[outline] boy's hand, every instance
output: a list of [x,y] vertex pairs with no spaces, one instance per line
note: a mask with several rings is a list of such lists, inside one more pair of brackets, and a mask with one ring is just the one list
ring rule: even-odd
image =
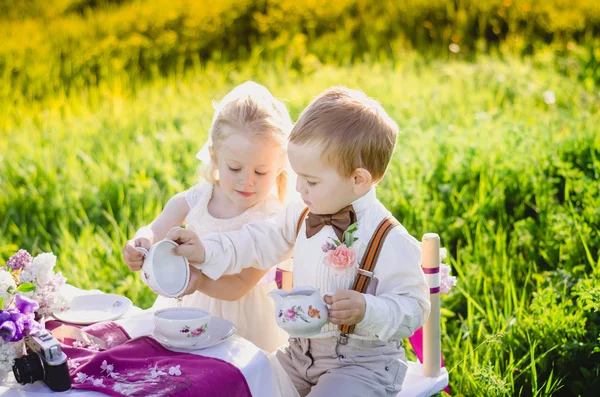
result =
[[144,254],[136,249],[136,247],[141,247],[147,250],[151,248],[152,242],[147,238],[141,237],[134,240],[129,240],[125,245],[122,252],[125,262],[132,271],[139,271],[143,265]]
[[201,291],[203,281],[207,278],[202,272],[193,266],[189,266],[190,268],[190,281],[187,288],[182,295],[183,296],[192,294],[197,291]]
[[353,290],[340,290],[331,296],[325,296],[326,303],[331,306],[329,310],[329,321],[334,324],[352,325],[360,322],[364,317],[366,309],[366,302],[363,294]]
[[180,245],[173,249],[173,253],[178,256],[185,256],[191,264],[202,264],[205,259],[205,252],[204,247],[195,231],[183,228],[177,227],[172,229],[171,229],[165,238],[174,241]]

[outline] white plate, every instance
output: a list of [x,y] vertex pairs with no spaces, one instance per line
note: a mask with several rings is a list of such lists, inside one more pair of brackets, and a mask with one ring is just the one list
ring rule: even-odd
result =
[[57,311],[52,314],[57,319],[64,322],[80,325],[89,325],[97,322],[114,320],[120,317],[125,313],[133,306],[131,300],[123,296],[114,294],[91,294],[74,297],[70,302],[68,310],[62,311]]
[[217,317],[211,317],[208,328],[206,332],[206,337],[200,339],[192,344],[170,341],[157,330],[153,331],[152,336],[163,346],[170,349],[187,350],[189,351],[205,349],[216,345],[226,340],[234,334],[236,329],[235,325],[230,321]]

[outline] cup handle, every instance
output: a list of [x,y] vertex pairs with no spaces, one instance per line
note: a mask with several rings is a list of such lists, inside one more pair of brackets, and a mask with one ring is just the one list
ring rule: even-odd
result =
[[148,256],[149,252],[148,250],[142,247],[136,247],[135,249],[140,252],[144,255],[144,257]]
[[333,293],[329,292],[328,292],[324,294],[322,298],[324,304],[329,307],[329,304],[325,301],[325,297],[331,297],[331,298],[333,297]]

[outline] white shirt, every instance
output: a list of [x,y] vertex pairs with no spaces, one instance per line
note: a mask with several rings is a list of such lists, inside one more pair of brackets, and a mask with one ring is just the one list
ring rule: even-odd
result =
[[[200,267],[204,274],[215,279],[226,273],[238,273],[244,268],[252,266],[263,269],[269,269],[293,254],[293,286],[311,286],[320,290],[321,294],[342,289],[351,289],[356,275],[356,269],[349,269],[345,275],[336,275],[324,260],[325,254],[321,247],[330,238],[336,238],[332,226],[326,226],[307,240],[304,221],[297,237],[296,232],[298,222],[305,205],[301,202],[287,205],[279,217],[266,221],[250,222],[238,231],[208,235],[202,239],[206,254],[205,262]],[[357,324],[351,338],[386,341],[408,337],[424,324],[429,314],[429,289],[421,266],[421,252],[419,242],[407,232],[400,224],[389,232],[381,250],[369,290],[365,293],[366,311],[363,320]],[[352,246],[357,252],[360,263],[368,242],[382,220],[392,214],[377,200],[374,187],[369,192],[352,203],[357,217],[358,227],[354,235],[358,239]],[[330,337],[338,334],[338,326],[328,322],[314,338]]]

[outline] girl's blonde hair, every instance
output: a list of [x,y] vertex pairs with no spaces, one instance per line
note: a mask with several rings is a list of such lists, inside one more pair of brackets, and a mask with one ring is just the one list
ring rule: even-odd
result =
[[276,180],[277,193],[279,201],[284,202],[287,193],[288,179],[288,172],[286,168],[286,152],[288,139],[293,123],[285,105],[271,94],[267,88],[252,81],[248,81],[236,87],[223,98],[216,106],[209,133],[211,156],[210,165],[206,171],[205,178],[212,183],[218,183],[218,171],[214,159],[214,153],[218,152],[220,146],[231,134],[246,134],[250,137],[266,138],[275,143],[281,148],[281,171]]

